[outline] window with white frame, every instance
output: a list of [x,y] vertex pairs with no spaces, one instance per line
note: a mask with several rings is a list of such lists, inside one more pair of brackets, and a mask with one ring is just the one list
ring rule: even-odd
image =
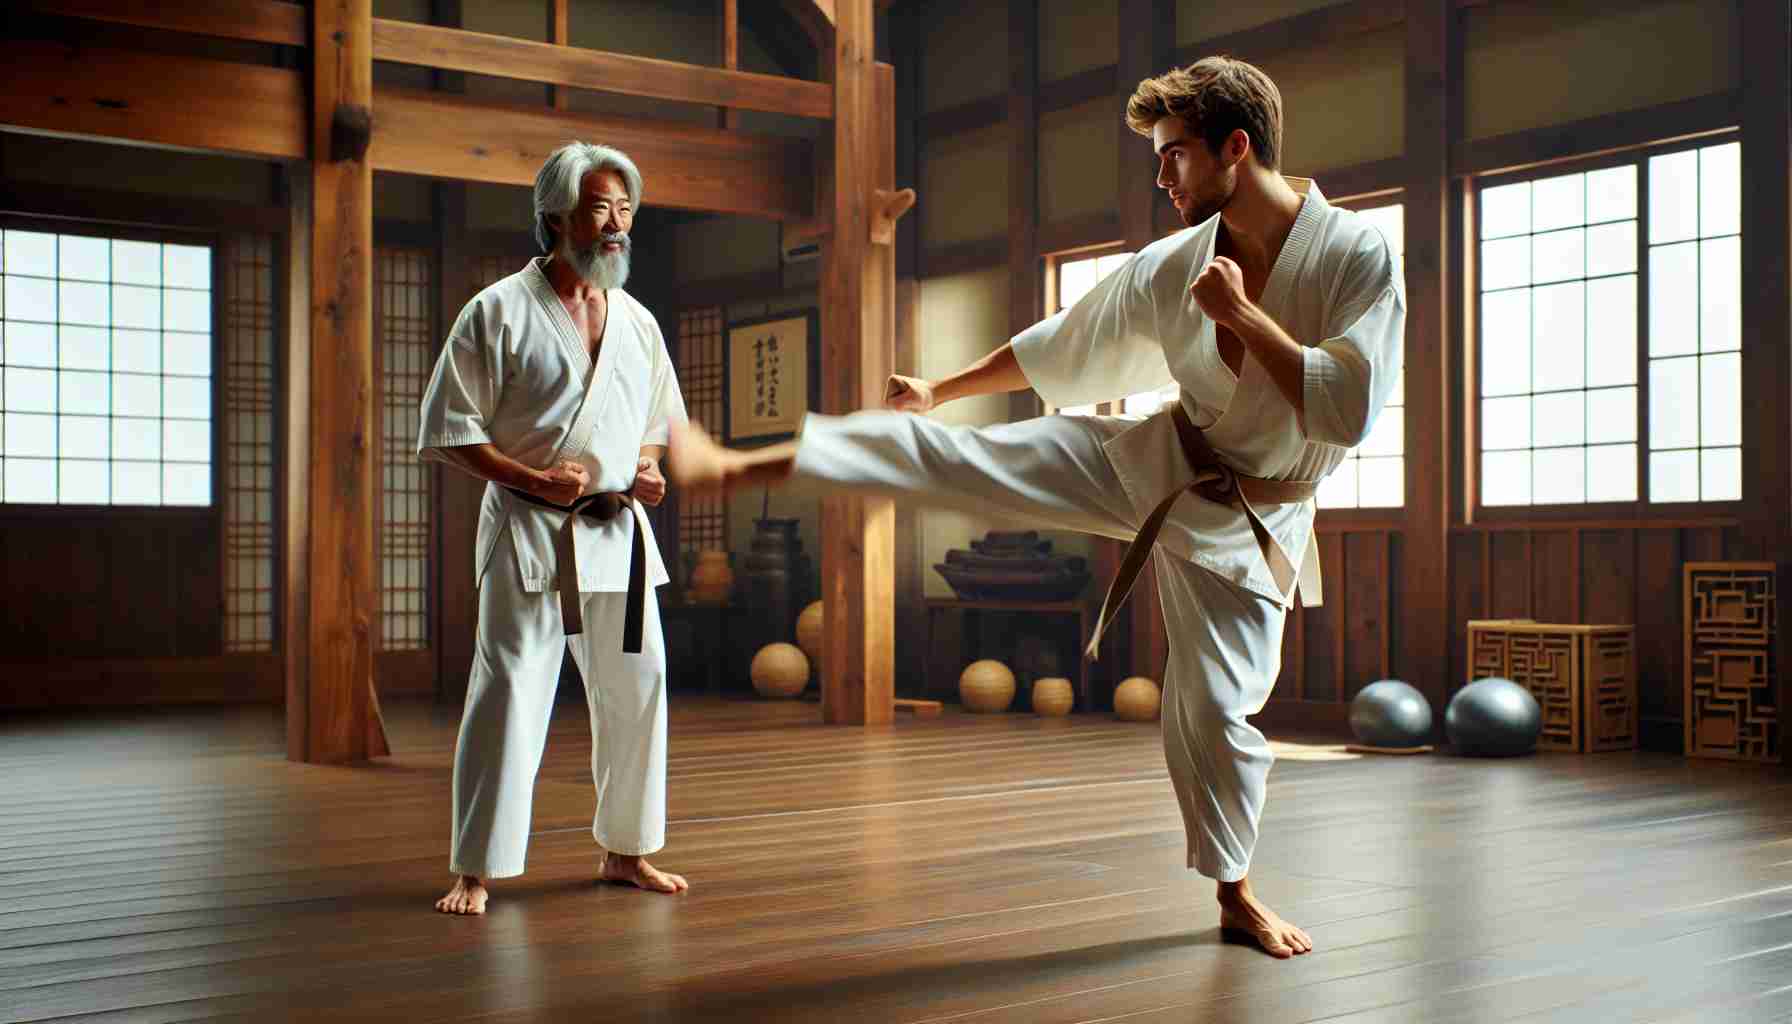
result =
[[0,229],[0,500],[7,504],[176,506],[209,506],[213,499],[212,326],[213,256],[210,245],[179,244],[9,228]]
[[[1093,256],[1059,258],[1056,263],[1057,283],[1055,308],[1049,312],[1054,314],[1075,304],[1107,276],[1124,265],[1133,255],[1130,250]],[[1152,412],[1177,396],[1177,385],[1171,384],[1158,390],[1127,396],[1120,402],[1120,411],[1128,413]],[[1059,407],[1057,413],[1091,415],[1097,411],[1097,404]]]
[[1555,505],[1600,502],[1680,502],[1734,500],[1741,496],[1739,142],[1726,142],[1635,156],[1605,167],[1484,187],[1479,192],[1480,503],[1484,506]]
[[[1319,508],[1382,508],[1403,506],[1404,499],[1404,365],[1403,360],[1394,386],[1368,437],[1358,447],[1351,449],[1344,459],[1318,486],[1315,498]],[[1398,202],[1358,210],[1386,237],[1392,251],[1397,274],[1403,275],[1404,207]]]

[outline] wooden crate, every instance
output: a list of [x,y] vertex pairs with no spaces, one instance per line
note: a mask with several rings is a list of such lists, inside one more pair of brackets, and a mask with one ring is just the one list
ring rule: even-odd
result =
[[1470,680],[1493,676],[1508,678],[1526,687],[1541,705],[1543,721],[1538,743],[1539,750],[1585,753],[1636,749],[1638,706],[1633,625],[1550,624],[1521,619],[1469,620]]
[[1685,752],[1687,756],[1771,762],[1780,762],[1777,692],[1775,564],[1770,562],[1689,562],[1684,564],[1684,594]]

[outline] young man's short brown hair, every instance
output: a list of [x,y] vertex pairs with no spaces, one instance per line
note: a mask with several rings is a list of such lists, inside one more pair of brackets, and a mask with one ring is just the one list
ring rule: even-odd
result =
[[1181,117],[1189,132],[1202,138],[1216,156],[1233,130],[1246,131],[1258,161],[1266,170],[1278,170],[1282,137],[1282,104],[1278,89],[1268,75],[1249,63],[1223,56],[1212,56],[1140,82],[1127,104],[1126,124],[1137,134],[1150,136],[1156,123],[1169,116]]

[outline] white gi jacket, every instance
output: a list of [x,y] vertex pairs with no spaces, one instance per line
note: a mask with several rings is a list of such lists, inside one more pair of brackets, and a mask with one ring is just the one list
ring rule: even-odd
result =
[[[659,325],[647,309],[621,289],[607,289],[608,317],[595,368],[584,341],[542,269],[546,257],[537,257],[521,270],[481,291],[461,310],[439,357],[422,405],[418,455],[445,462],[438,448],[487,443],[528,466],[544,470],[564,458],[580,462],[591,474],[589,493],[626,490],[633,484],[641,446],[667,443],[670,421],[686,419],[686,411]],[[494,483],[487,483],[476,538],[475,583],[481,580],[497,544],[508,532],[527,592],[548,591],[558,586],[553,537],[566,514],[524,502]],[[633,529],[644,531],[648,586],[664,585],[669,578],[647,520],[636,505],[634,513],[601,522],[578,516],[574,535],[580,592],[627,591]]]
[[[1219,216],[1148,245],[1071,307],[1018,334],[1012,341],[1017,358],[1031,385],[1049,404],[1070,405],[1109,401],[1177,382],[1182,405],[1218,452],[1241,474],[1277,479],[1320,481],[1366,438],[1390,395],[1402,365],[1406,297],[1387,240],[1364,217],[1329,204],[1310,179],[1287,179],[1305,199],[1269,277],[1259,305],[1305,349],[1304,415],[1300,417],[1249,350],[1236,377],[1219,356],[1215,328],[1187,290],[1214,254]],[[1184,493],[1164,524],[1159,544],[1255,593],[1288,607],[1294,594],[1279,591],[1242,511]],[[1159,413],[1103,445],[1141,521],[1165,497],[1192,477],[1169,415]],[[1296,584],[1307,606],[1321,601],[1313,501],[1259,508],[1271,536],[1299,570]]]

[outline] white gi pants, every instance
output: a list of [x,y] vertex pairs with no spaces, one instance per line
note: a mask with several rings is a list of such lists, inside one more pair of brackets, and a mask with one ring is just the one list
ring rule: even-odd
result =
[[[1135,420],[1050,416],[978,428],[951,426],[910,414],[866,412],[844,417],[811,415],[805,420],[791,485],[821,495],[831,488],[845,488],[1024,521],[1034,525],[1131,540],[1140,522],[1101,444]],[[1262,709],[1279,674],[1285,609],[1195,564],[1159,550],[1153,556],[1170,649],[1160,714],[1165,758],[1186,826],[1188,866],[1218,881],[1238,881],[1249,869],[1273,756],[1266,740],[1246,719]]]
[[667,739],[666,660],[656,590],[650,586],[645,593],[642,652],[628,655],[621,650],[627,593],[582,593],[583,633],[564,637],[558,590],[530,593],[523,589],[513,546],[505,537],[494,552],[480,586],[476,647],[454,760],[451,872],[485,878],[513,877],[524,871],[534,785],[544,751],[563,654],[570,649],[584,681],[590,718],[593,776],[597,802],[592,835],[604,850],[625,855],[646,855],[664,846]]

